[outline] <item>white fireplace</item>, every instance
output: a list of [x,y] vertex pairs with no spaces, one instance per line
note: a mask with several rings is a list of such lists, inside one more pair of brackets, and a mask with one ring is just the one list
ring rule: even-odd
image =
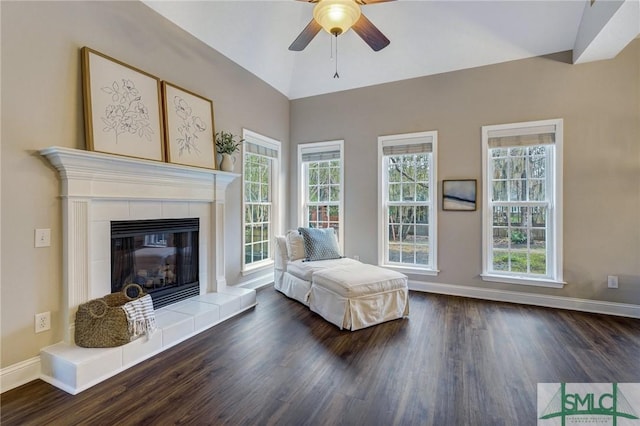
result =
[[[206,328],[202,324],[198,327],[198,313],[206,312],[210,314],[217,308],[217,317],[210,315],[206,325],[215,325],[215,318],[221,319],[255,304],[255,292],[244,289],[227,288],[225,279],[224,212],[225,190],[238,174],[171,164],[61,147],[51,147],[40,151],[60,173],[63,223],[63,299],[64,343],[43,351],[41,358],[44,378],[74,394],[85,388],[158,351],[157,347],[149,346],[148,350],[135,349],[135,356],[122,353],[123,361],[98,377],[82,378],[81,354],[85,354],[88,349],[75,347],[73,343],[75,313],[79,304],[111,293],[110,221],[154,219],[198,218],[200,223],[199,238],[199,257],[200,301],[192,301],[206,306],[190,307],[196,317],[191,319],[192,326],[182,332],[186,336],[174,336],[168,341],[169,325],[158,345],[165,347],[190,337],[198,329]],[[57,377],[56,368],[70,363],[75,365],[72,379]],[[183,312],[166,310],[163,318],[175,317],[178,321],[185,320],[186,306],[181,304]],[[241,299],[236,308],[229,309],[224,306],[234,297]],[[92,359],[98,359],[101,351],[107,354],[110,350],[89,349]],[[49,359],[61,356],[61,361]]]

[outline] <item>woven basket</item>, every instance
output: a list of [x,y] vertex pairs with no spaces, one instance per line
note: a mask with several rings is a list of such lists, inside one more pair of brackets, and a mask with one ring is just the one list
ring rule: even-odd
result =
[[[129,329],[126,314],[122,307],[126,303],[144,296],[143,288],[136,284],[132,283],[125,285],[121,292],[109,294],[101,298],[89,301],[80,305],[76,313],[75,330],[75,343],[79,346],[89,348],[101,348],[121,346],[131,341],[132,335]],[[137,293],[136,297],[130,297],[126,292],[131,288],[137,288]]]

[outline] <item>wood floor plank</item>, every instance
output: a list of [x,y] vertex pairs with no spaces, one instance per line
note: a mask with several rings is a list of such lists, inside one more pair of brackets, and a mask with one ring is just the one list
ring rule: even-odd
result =
[[258,306],[73,397],[39,379],[0,395],[0,422],[4,425],[322,425],[535,425],[537,382],[640,382],[640,320],[414,292],[410,293],[410,317],[354,332],[341,331],[302,305],[269,288],[258,291]]

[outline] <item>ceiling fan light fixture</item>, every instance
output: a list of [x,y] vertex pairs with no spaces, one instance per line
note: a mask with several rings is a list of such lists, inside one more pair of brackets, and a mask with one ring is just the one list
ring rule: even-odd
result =
[[361,12],[359,5],[354,0],[320,0],[313,9],[313,18],[329,33],[337,36],[349,30],[360,18]]

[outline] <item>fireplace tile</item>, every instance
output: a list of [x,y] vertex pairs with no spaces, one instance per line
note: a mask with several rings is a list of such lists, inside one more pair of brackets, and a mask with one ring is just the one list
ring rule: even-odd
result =
[[177,343],[191,336],[195,332],[193,316],[169,310],[166,306],[155,312],[157,326],[162,335],[162,346],[167,347]]
[[189,217],[195,217],[208,218],[211,213],[211,203],[193,202],[188,203],[189,209]]
[[160,330],[156,330],[150,337],[143,336],[122,347],[122,354],[123,364],[125,368],[133,365],[158,353],[162,350],[162,333]]
[[162,202],[158,201],[138,201],[130,204],[130,219],[132,220],[155,219],[159,218],[162,210]]
[[92,200],[92,221],[126,220],[130,217],[129,206],[129,201],[109,200]]
[[251,289],[244,288],[238,287],[225,287],[221,292],[225,294],[229,294],[241,297],[241,309],[244,309],[256,305],[256,291]]
[[162,218],[178,218],[193,217],[195,216],[190,216],[189,205],[185,203],[181,202],[171,202],[164,201],[162,204]]
[[95,349],[82,348],[64,343],[60,343],[43,349],[41,353],[42,378],[66,391],[74,394],[114,375],[122,369],[122,352],[120,347],[115,348]]
[[111,293],[111,284],[110,280],[111,274],[111,266],[110,259],[108,258],[105,260],[100,260],[91,262],[90,280],[91,284],[89,287],[89,299],[93,299],[101,297],[107,294]]
[[242,310],[241,298],[233,295],[221,293],[210,293],[198,296],[193,299],[205,303],[218,305],[220,308],[220,316],[222,320],[226,319],[238,312]]
[[214,325],[220,321],[220,307],[214,304],[191,301],[191,300],[180,302],[167,306],[167,309],[193,316],[194,320],[194,326],[196,331],[201,331]]
[[106,260],[110,260],[110,221],[93,221],[91,224],[91,260],[95,261]]
[[255,298],[255,290],[239,288],[227,288],[225,293],[211,293],[200,296],[195,296],[187,300],[158,309],[155,313],[158,330],[148,339],[144,336],[121,347],[96,349],[78,347],[73,344],[61,343],[44,348],[41,352],[41,379],[74,395],[184,340],[202,331],[246,310],[255,305],[255,301],[248,306],[243,306]]

